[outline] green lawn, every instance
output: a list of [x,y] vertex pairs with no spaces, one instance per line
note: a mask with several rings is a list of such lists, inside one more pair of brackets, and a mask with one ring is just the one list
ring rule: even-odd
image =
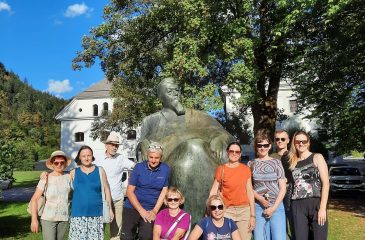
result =
[[330,197],[329,204],[329,240],[357,239],[365,240],[365,197],[364,193],[360,194],[352,193],[353,194],[348,193],[348,194],[335,197]]
[[[0,201],[0,239],[9,240],[15,239],[34,240],[42,239],[41,233],[36,234],[30,232],[30,223],[31,221],[30,216],[26,211],[28,203],[19,203],[21,202],[7,203]],[[39,176],[42,171],[15,171],[14,174],[15,182],[13,183],[13,187],[25,187],[36,186],[39,180]],[[109,226],[107,225],[105,234],[106,238],[104,239],[109,239]]]
[[14,174],[15,182],[13,183],[13,187],[31,187],[36,186],[39,180],[40,173],[43,171],[15,171]]
[[[349,197],[342,197],[330,198],[329,205],[329,240],[358,239],[365,239],[365,195],[352,195]],[[32,234],[30,231],[30,216],[26,211],[27,203],[5,203],[0,201],[0,239],[10,240],[11,239],[23,239],[27,240],[42,239],[41,234]],[[34,171],[32,172],[15,172],[14,176],[16,179],[14,186],[18,187],[31,186],[35,186],[38,182],[40,171]],[[109,239],[109,225],[106,228],[106,239]]]
[[[16,239],[33,240],[38,239],[42,239],[41,233],[35,234],[36,233],[31,233],[30,229],[30,225],[31,221],[30,216],[26,211],[28,203],[8,203],[0,202],[0,239],[9,240]],[[105,235],[105,239],[109,239],[109,227],[107,224]],[[67,239],[67,236],[64,238]]]
[[29,240],[36,239],[41,239],[41,233],[35,234],[30,233],[30,215],[26,212],[27,204],[29,203],[8,203],[0,202],[0,239],[8,239],[6,240],[15,239],[25,239]]

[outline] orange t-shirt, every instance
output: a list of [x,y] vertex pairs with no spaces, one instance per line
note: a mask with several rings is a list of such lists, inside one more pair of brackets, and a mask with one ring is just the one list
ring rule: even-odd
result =
[[217,168],[215,175],[215,179],[220,183],[222,175],[222,170],[223,166],[224,166],[223,181],[223,186],[222,190],[224,201],[226,207],[232,206],[249,205],[249,202],[246,189],[247,181],[251,176],[251,171],[249,167],[241,163],[240,163],[238,167],[232,168],[225,165],[221,165]]

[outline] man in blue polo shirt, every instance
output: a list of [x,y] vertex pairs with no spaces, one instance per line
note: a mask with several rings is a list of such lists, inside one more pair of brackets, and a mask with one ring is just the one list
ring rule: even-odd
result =
[[122,231],[121,238],[124,240],[134,240],[138,228],[138,235],[139,239],[148,240],[153,240],[153,223],[159,210],[162,205],[169,183],[169,178],[170,170],[168,165],[160,162],[162,155],[162,145],[156,142],[151,142],[147,151],[147,160],[136,164],[130,177],[127,189],[127,199],[124,205],[123,212],[123,216]]

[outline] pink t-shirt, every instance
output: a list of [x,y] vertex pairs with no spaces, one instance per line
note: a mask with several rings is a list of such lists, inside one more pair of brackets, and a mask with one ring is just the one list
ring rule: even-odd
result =
[[[169,213],[168,208],[162,210],[157,214],[154,225],[158,225],[161,226],[161,239],[163,239],[170,228],[174,223],[185,211],[181,210],[175,217],[170,216]],[[188,231],[190,224],[190,216],[187,212],[178,223],[176,226],[169,235],[168,239],[171,240],[175,233],[178,228]]]

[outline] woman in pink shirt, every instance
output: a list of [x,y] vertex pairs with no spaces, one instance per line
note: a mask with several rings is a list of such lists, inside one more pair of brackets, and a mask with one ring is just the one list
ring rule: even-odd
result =
[[175,187],[170,187],[168,190],[164,200],[165,204],[168,208],[162,210],[157,214],[154,225],[153,232],[153,240],[170,240],[172,239],[177,240],[182,239],[186,239],[189,233],[191,216],[179,207],[184,203],[185,199],[182,193]]

